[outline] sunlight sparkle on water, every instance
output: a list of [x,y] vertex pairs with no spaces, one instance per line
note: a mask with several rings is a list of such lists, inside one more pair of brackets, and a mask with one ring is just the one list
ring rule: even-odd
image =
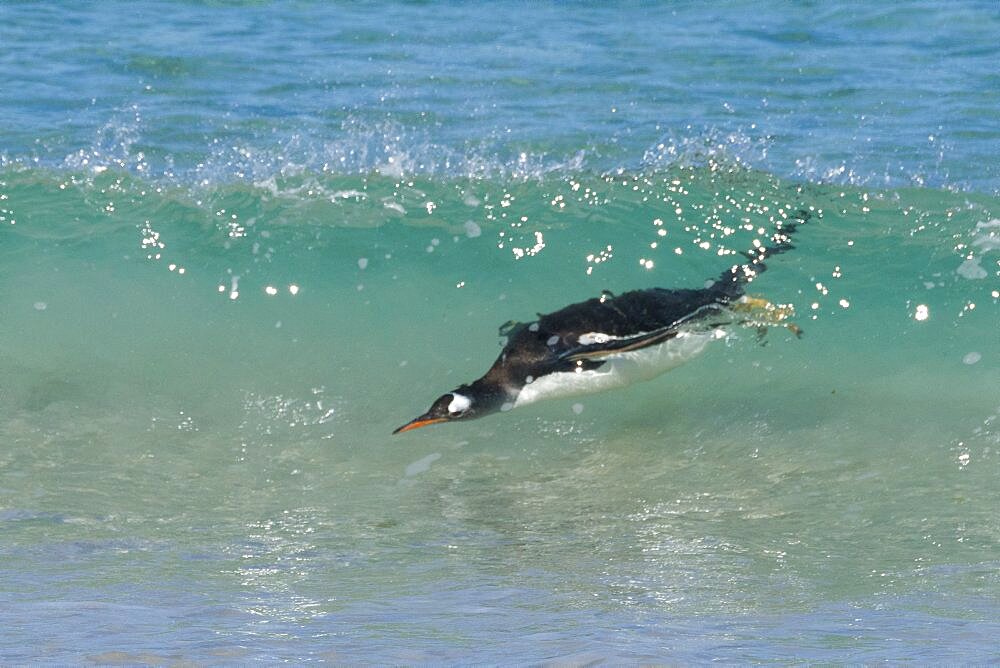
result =
[[545,248],[545,244],[542,232],[534,231],[535,243],[532,247],[528,248],[513,247],[511,250],[516,260],[528,256],[533,256],[538,254]]

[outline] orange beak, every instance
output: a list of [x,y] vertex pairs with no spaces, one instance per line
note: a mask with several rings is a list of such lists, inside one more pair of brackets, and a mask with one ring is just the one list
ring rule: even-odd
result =
[[428,418],[425,416],[421,416],[417,418],[393,431],[394,435],[422,427],[448,421],[444,418]]

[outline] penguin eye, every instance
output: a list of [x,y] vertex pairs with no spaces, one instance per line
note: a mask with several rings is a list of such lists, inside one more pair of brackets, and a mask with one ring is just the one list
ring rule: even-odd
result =
[[451,400],[447,408],[449,418],[460,418],[468,412],[472,405],[472,401],[467,397],[456,392],[451,394]]

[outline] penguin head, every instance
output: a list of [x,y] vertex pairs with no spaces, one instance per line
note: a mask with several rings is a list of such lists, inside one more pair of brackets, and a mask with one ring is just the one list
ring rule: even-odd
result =
[[494,402],[490,400],[492,394],[484,394],[472,386],[464,385],[439,397],[432,405],[428,411],[393,431],[393,435],[414,429],[439,423],[461,420],[472,419],[494,412],[498,409],[493,407]]

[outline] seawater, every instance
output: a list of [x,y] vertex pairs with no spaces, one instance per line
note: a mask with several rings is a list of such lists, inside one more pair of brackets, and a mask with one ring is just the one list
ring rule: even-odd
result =
[[[988,3],[927,3],[870,9],[853,4],[483,5],[141,2],[89,6],[9,3],[0,11],[0,488],[0,657],[5,663],[332,662],[456,663],[997,661],[1000,548],[1000,260],[998,18]],[[538,404],[486,419],[389,436],[440,394],[483,373],[501,348],[496,327],[611,290],[700,286],[799,209],[811,213],[789,253],[773,259],[750,292],[792,307],[803,335],[738,327],[700,358],[654,381],[601,395]]]

